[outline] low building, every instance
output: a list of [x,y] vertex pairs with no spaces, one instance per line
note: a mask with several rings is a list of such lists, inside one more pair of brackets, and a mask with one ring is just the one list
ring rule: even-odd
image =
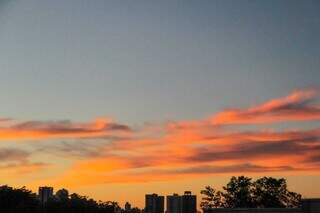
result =
[[202,212],[207,213],[320,213],[320,199],[304,199],[303,201],[302,199],[302,204],[301,208],[233,208],[235,209],[227,208],[217,208],[207,209]]
[[39,187],[39,192],[38,190],[39,195],[39,199],[41,203],[46,203],[49,199],[49,198],[53,197],[53,189],[54,188],[45,186],[43,187]]
[[320,213],[320,198],[314,198],[312,199],[303,199],[302,202],[302,207],[303,213]]

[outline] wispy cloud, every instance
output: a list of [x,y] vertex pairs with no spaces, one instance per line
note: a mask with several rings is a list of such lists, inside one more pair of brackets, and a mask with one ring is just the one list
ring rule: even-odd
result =
[[30,153],[26,151],[20,149],[8,148],[4,148],[0,149],[0,160],[1,162],[12,161],[23,161],[27,159],[29,157]]
[[48,165],[47,163],[39,162],[31,162],[30,159],[32,153],[21,149],[15,148],[1,148],[0,151],[0,171],[7,173],[21,174],[25,174],[34,172],[47,167]]
[[72,122],[67,120],[63,121],[29,121],[21,122],[11,121],[10,123],[6,122],[0,126],[0,140],[18,140],[35,139],[58,138],[75,138],[108,137],[114,137],[126,133],[131,133],[131,128],[125,125],[116,123],[109,119],[104,118],[100,118],[92,122],[84,123],[80,123]]
[[[315,157],[310,158],[320,153],[320,129],[307,130],[275,132],[271,131],[259,131],[227,133],[220,132],[215,138],[215,133],[210,137],[199,134],[196,140],[188,139],[181,141],[181,137],[174,137],[175,131],[158,139],[121,141],[117,141],[115,145],[110,143],[101,149],[99,155],[90,157],[76,162],[72,168],[66,172],[61,180],[66,181],[70,184],[94,184],[99,183],[168,180],[175,178],[182,177],[187,178],[212,174],[237,174],[245,172],[252,173],[271,172],[284,172],[301,171],[318,172],[320,168]],[[80,177],[76,182],[72,183],[74,176],[81,174]],[[94,180],[91,176],[95,176]]]
[[269,123],[289,121],[301,121],[320,120],[320,106],[311,103],[316,100],[315,99],[317,95],[317,91],[312,89],[305,90],[298,90],[285,97],[277,99],[271,100],[263,104],[246,109],[231,109],[223,111],[212,117],[211,120],[212,123],[217,125],[236,124],[252,124]]

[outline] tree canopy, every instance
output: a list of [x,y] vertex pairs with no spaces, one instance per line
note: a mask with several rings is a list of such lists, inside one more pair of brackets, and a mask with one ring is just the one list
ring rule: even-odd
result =
[[[56,194],[50,198],[47,202],[41,203],[36,194],[32,192],[24,187],[20,188],[13,188],[6,185],[0,187],[0,212],[25,213],[59,213],[63,212],[74,213],[106,213],[125,212],[119,206],[117,202],[107,201],[108,202],[96,201],[88,197],[79,195],[75,193],[69,195],[68,191],[65,189],[58,190]],[[140,212],[139,208],[133,208],[130,212],[135,213]]]
[[260,178],[254,181],[253,182],[251,178],[243,176],[237,177],[232,177],[225,187],[223,187],[223,191],[218,191],[211,186],[207,186],[200,192],[203,196],[200,205],[201,209],[218,208],[290,208],[299,207],[301,202],[301,195],[297,193],[288,190],[286,180],[282,178],[279,179],[271,177],[266,177]]
[[32,213],[37,212],[39,206],[39,202],[35,193],[32,193],[29,189],[28,191],[25,187],[19,188],[13,188],[6,185],[2,185],[4,186],[0,186],[0,212],[5,212],[26,213]]

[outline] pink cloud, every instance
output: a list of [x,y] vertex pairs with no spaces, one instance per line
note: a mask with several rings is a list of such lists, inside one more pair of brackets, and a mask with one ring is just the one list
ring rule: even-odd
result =
[[231,109],[223,111],[214,116],[210,119],[212,124],[216,125],[237,124],[257,124],[270,123],[290,121],[303,121],[320,120],[320,106],[311,103],[316,99],[317,94],[316,90],[309,89],[307,90],[297,90],[285,97],[268,101],[260,105],[251,107],[247,109]]

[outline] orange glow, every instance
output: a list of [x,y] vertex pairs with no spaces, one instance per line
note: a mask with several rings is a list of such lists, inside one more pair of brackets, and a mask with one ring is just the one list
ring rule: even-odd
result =
[[[118,124],[107,118],[99,118],[94,121],[85,123],[63,122],[43,122],[35,121],[19,122],[13,121],[0,123],[0,138],[5,144],[6,140],[55,139],[82,139],[64,143],[56,143],[60,140],[53,140],[51,146],[45,147],[39,152],[14,152],[12,157],[7,157],[7,153],[2,154],[9,163],[0,166],[1,171],[13,180],[17,180],[20,173],[30,173],[30,177],[42,177],[28,182],[32,185],[43,183],[55,186],[79,187],[109,184],[136,184],[166,182],[185,180],[196,181],[206,177],[240,175],[244,174],[253,175],[311,175],[320,176],[320,128],[311,129],[277,130],[271,128],[267,130],[249,126],[246,131],[240,128],[241,124],[262,124],[283,121],[315,121],[320,119],[320,108],[316,105],[309,105],[315,98],[315,92],[311,90],[297,91],[286,97],[272,100],[260,105],[241,110],[229,110],[223,111],[207,119],[186,121],[169,122],[159,125],[146,125],[139,129],[132,130],[129,126]],[[22,161],[37,162],[41,159],[47,159],[48,154],[54,155],[54,160],[42,163],[35,163],[23,164]],[[238,124],[231,127],[225,124]]]

